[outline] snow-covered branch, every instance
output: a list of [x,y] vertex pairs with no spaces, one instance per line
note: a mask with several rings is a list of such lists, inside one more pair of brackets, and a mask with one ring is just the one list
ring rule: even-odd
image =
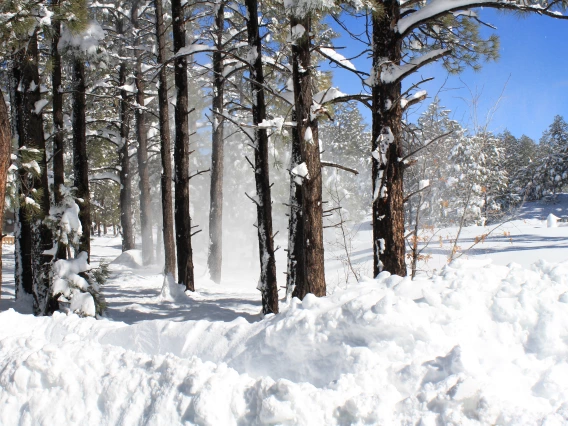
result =
[[560,19],[568,19],[568,17],[557,11],[552,11],[551,7],[562,3],[557,0],[553,1],[546,7],[536,4],[532,5],[526,4],[525,0],[514,1],[502,0],[504,1],[484,0],[434,0],[423,7],[411,13],[398,21],[396,28],[397,32],[404,36],[420,25],[431,20],[446,14],[479,7],[484,7],[514,10],[525,12],[532,12]]
[[[399,82],[409,75],[415,72],[420,68],[425,65],[435,61],[451,53],[451,49],[435,49],[419,57],[413,59],[406,64],[402,65],[398,65],[387,60],[379,65],[379,78],[381,83],[386,84],[391,84]],[[376,80],[371,78],[370,83],[378,84]]]

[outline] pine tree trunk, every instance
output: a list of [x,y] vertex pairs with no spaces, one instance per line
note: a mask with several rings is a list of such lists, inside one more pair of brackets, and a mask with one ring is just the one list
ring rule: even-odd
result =
[[[10,165],[11,143],[11,136],[10,125],[7,107],[4,100],[4,95],[0,89],[0,224],[4,224],[4,213],[6,190],[7,171]],[[2,256],[0,256],[0,296],[1,298],[2,278]]]
[[[184,55],[174,59],[174,74],[177,97],[174,116],[175,120],[174,164],[175,170],[175,219],[178,274],[178,281],[185,286],[187,290],[194,291],[194,273],[191,240],[191,228],[189,186],[189,155],[188,92],[187,59]],[[172,20],[174,51],[176,53],[186,46],[185,17],[181,0],[172,0]]]
[[[257,216],[257,223],[261,272],[258,287],[262,295],[263,314],[278,313],[278,294],[273,236],[272,215],[272,205],[269,175],[268,146],[268,137],[266,128],[255,128],[255,172]],[[264,77],[262,65],[262,54],[261,39],[259,31],[257,2],[253,0],[245,0],[245,4],[248,14],[247,24],[248,42],[250,51],[256,50],[256,57],[250,68],[252,91],[252,112],[253,124],[256,126],[266,118],[266,108],[264,92]]]
[[[162,170],[161,181],[162,203],[162,218],[163,222],[162,229],[165,261],[164,268],[165,275],[170,274],[175,278],[176,274],[176,256],[174,234],[173,212],[172,199],[172,173],[168,99],[167,80],[167,70],[165,66],[161,66],[158,76],[159,80],[158,91],[159,116],[160,136],[160,147]],[[164,64],[166,60],[166,52],[165,27],[163,19],[163,11],[162,0],[154,0],[156,15],[156,33],[158,44],[158,55],[157,59],[159,64]]]
[[33,32],[28,41],[25,50],[21,50],[15,54],[13,67],[15,88],[14,99],[15,127],[20,149],[24,147],[39,150],[37,162],[41,173],[28,179],[26,170],[20,169],[20,194],[25,197],[33,197],[32,191],[42,191],[38,202],[40,207],[38,212],[32,217],[24,212],[23,208],[19,208],[19,216],[20,228],[17,234],[18,244],[16,248],[21,250],[16,269],[16,293],[23,291],[33,295],[33,311],[35,315],[43,315],[50,314],[59,307],[57,303],[50,295],[50,266],[51,256],[45,255],[44,251],[50,249],[53,243],[51,231],[43,222],[43,218],[48,215],[50,206],[46,162],[45,144],[41,111],[36,111],[36,105],[41,99],[38,60],[37,32]]
[[[28,187],[26,171],[20,168],[18,175],[17,209],[15,213],[15,291],[16,299],[20,299],[33,293],[32,252],[32,239],[31,220],[22,207],[22,197],[26,196],[23,181]],[[13,56],[12,75],[10,87],[12,123],[12,132],[18,143],[18,148],[26,147],[26,141],[30,136],[27,129],[31,127],[30,118],[34,103],[31,98],[32,94],[26,90],[34,79],[33,71],[29,70],[30,66],[26,66],[26,54],[25,50],[20,50]]]
[[75,57],[73,65],[74,86],[73,95],[73,145],[74,185],[76,189],[76,196],[80,199],[79,204],[80,210],[79,217],[82,227],[82,235],[80,239],[79,248],[80,252],[84,251],[88,253],[90,259],[90,243],[91,229],[90,206],[90,198],[88,174],[88,165],[86,131],[86,109],[85,86],[85,65],[82,59]]
[[[373,196],[372,210],[374,271],[375,276],[384,270],[397,275],[406,276],[404,228],[403,163],[398,160],[402,157],[402,110],[400,103],[401,87],[400,83],[382,83],[378,77],[372,89],[372,151],[374,152],[372,164]],[[401,57],[401,41],[390,24],[399,18],[399,5],[395,0],[384,3],[384,13],[373,15],[373,67],[377,70],[385,57],[399,65]],[[393,104],[389,109],[384,106]]]
[[[287,264],[287,281],[286,285],[287,293],[287,297],[297,297],[301,299],[307,294],[307,287],[305,277],[305,260],[304,245],[302,205],[303,198],[302,191],[302,185],[297,184],[294,176],[290,172],[290,197],[289,206],[290,206],[288,247]],[[301,156],[301,146],[298,128],[294,127],[292,130],[292,140],[290,170],[302,163]],[[295,111],[292,112],[292,122],[297,120]]]
[[[136,110],[136,130],[138,142],[138,148],[137,152],[139,179],[140,201],[140,213],[143,265],[153,264],[153,245],[150,185],[149,177],[148,164],[147,130],[146,125],[146,114],[144,110],[144,101],[145,97],[144,88],[144,77],[142,71],[142,56],[143,52],[139,50],[135,50],[136,61],[135,82],[137,92],[136,97],[136,101],[139,107]],[[134,28],[139,31],[138,10],[139,2],[135,0],[132,10],[131,17]],[[138,45],[142,42],[140,39],[136,37],[135,44]]]
[[[122,237],[122,252],[135,249],[135,238],[132,221],[132,180],[130,172],[129,143],[129,110],[126,90],[121,89],[120,94],[121,98],[120,103],[120,135],[122,145],[119,150],[120,172],[120,180],[121,184],[120,193],[120,218]],[[119,84],[122,88],[126,83],[126,63],[121,63],[119,69]]]
[[[60,20],[55,16],[52,23],[52,29],[53,33],[52,38],[51,54],[52,66],[52,101],[53,129],[54,133],[53,138],[53,165],[54,197],[55,204],[58,205],[63,202],[63,196],[61,192],[61,186],[65,183],[64,160],[65,146],[64,148],[63,115],[63,102],[62,79],[61,57],[58,50],[58,46],[60,38],[61,26]],[[66,245],[58,241],[56,259],[66,259]],[[60,0],[53,0],[53,8],[55,9],[59,7]],[[54,15],[57,16],[57,11]]]
[[326,295],[326,288],[324,264],[323,229],[322,184],[322,179],[318,133],[317,118],[312,117],[311,108],[313,102],[312,95],[312,84],[311,45],[309,35],[311,28],[311,16],[307,15],[302,18],[291,17],[291,27],[301,24],[305,29],[305,34],[292,45],[293,79],[295,98],[295,109],[297,116],[297,123],[301,149],[302,161],[307,165],[308,177],[304,179],[302,184],[303,210],[305,267],[306,275],[306,293],[311,293],[320,297]]
[[222,116],[224,109],[224,98],[223,55],[221,51],[223,47],[224,3],[220,2],[215,19],[216,32],[215,46],[217,50],[213,54],[213,89],[212,112],[213,125],[212,134],[211,176],[210,199],[208,267],[211,280],[217,283],[221,282],[222,264],[222,243],[223,231],[222,227],[223,211],[223,204],[224,134],[224,120]]

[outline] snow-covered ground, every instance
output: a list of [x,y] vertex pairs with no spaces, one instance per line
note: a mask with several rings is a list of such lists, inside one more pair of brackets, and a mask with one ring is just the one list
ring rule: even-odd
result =
[[[428,250],[432,257],[417,281],[381,274],[376,280],[369,278],[347,283],[340,252],[328,254],[329,297],[318,299],[311,296],[281,306],[281,314],[260,318],[260,296],[256,288],[257,270],[249,260],[229,261],[223,284],[217,285],[204,278],[202,253],[196,253],[197,293],[186,295],[164,291],[159,267],[139,268],[136,252],[112,265],[112,275],[103,290],[109,306],[106,320],[82,319],[74,315],[55,314],[52,318],[36,318],[26,313],[27,305],[13,301],[13,257],[4,246],[4,282],[0,307],[0,425],[41,425],[45,424],[124,425],[242,425],[271,424],[330,425],[374,424],[395,425],[485,424],[568,425],[568,226],[547,228],[546,218],[550,212],[561,218],[568,213],[568,195],[562,195],[558,204],[532,203],[525,205],[515,220],[505,223],[451,265],[445,264],[455,230],[446,229],[437,234]],[[353,241],[352,260],[357,271],[368,271],[371,254],[369,225],[364,223]],[[116,259],[120,254],[119,238],[95,238],[93,242],[93,261]],[[464,249],[493,227],[467,227],[459,244]],[[285,252],[279,250],[278,269],[283,272]]]

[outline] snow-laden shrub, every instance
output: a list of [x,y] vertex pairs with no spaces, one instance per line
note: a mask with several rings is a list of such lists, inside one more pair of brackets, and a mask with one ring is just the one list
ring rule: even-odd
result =
[[72,189],[61,185],[60,190],[64,200],[60,204],[51,207],[49,216],[45,221],[52,230],[55,244],[51,254],[55,255],[57,251],[57,246],[61,244],[75,248],[78,247],[80,238],[82,234],[82,226],[79,217],[79,213],[80,209],[72,194]]
[[96,317],[101,315],[106,307],[106,304],[103,297],[100,293],[100,286],[108,277],[108,264],[103,264],[98,268],[92,268],[88,262],[88,253],[82,252],[74,259],[60,259],[55,262],[52,269],[53,276],[52,293],[54,297],[57,297],[58,302],[64,306],[64,310],[66,309],[81,316],[87,316]]
[[86,272],[90,269],[87,252],[82,252],[74,259],[60,259],[55,262],[52,269],[53,277],[52,294],[59,299],[57,300],[61,303],[69,304],[69,310],[82,316],[96,316],[96,311],[95,302],[89,290],[89,284],[87,280],[79,274]]
[[[85,251],[78,253],[80,238],[83,233],[82,227],[79,217],[80,208],[72,194],[72,189],[62,185],[60,191],[63,196],[63,201],[59,205],[51,207],[49,217],[45,220],[51,228],[54,236],[54,247],[48,251],[55,259],[52,269],[52,278],[51,293],[58,301],[63,309],[77,314],[81,316],[90,316],[94,317],[102,315],[106,305],[103,297],[100,293],[100,287],[106,280],[108,276],[108,264],[103,263],[97,268],[92,268],[88,261],[88,255]],[[56,259],[60,243],[71,248],[77,254],[75,259]]]
[[40,177],[41,171],[39,164],[42,154],[39,149],[23,147],[18,149],[17,154],[11,155],[12,163],[8,171],[7,182],[7,207],[19,207],[30,221],[40,216],[41,212],[40,204],[44,193],[42,188],[38,188],[34,186],[34,181]]

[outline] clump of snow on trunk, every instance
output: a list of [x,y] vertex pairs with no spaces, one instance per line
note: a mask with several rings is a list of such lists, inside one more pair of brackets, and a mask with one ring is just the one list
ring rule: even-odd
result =
[[304,179],[309,180],[309,174],[306,163],[304,162],[303,162],[294,167],[291,171],[292,176],[294,177],[294,181],[299,185],[302,185]]
[[553,214],[551,213],[550,213],[547,218],[547,228],[553,228],[558,226],[558,222],[557,224],[559,218]]
[[165,275],[162,288],[158,299],[161,302],[181,302],[185,303],[189,300],[185,292],[185,286],[179,284],[175,282],[174,276],[170,273]]

